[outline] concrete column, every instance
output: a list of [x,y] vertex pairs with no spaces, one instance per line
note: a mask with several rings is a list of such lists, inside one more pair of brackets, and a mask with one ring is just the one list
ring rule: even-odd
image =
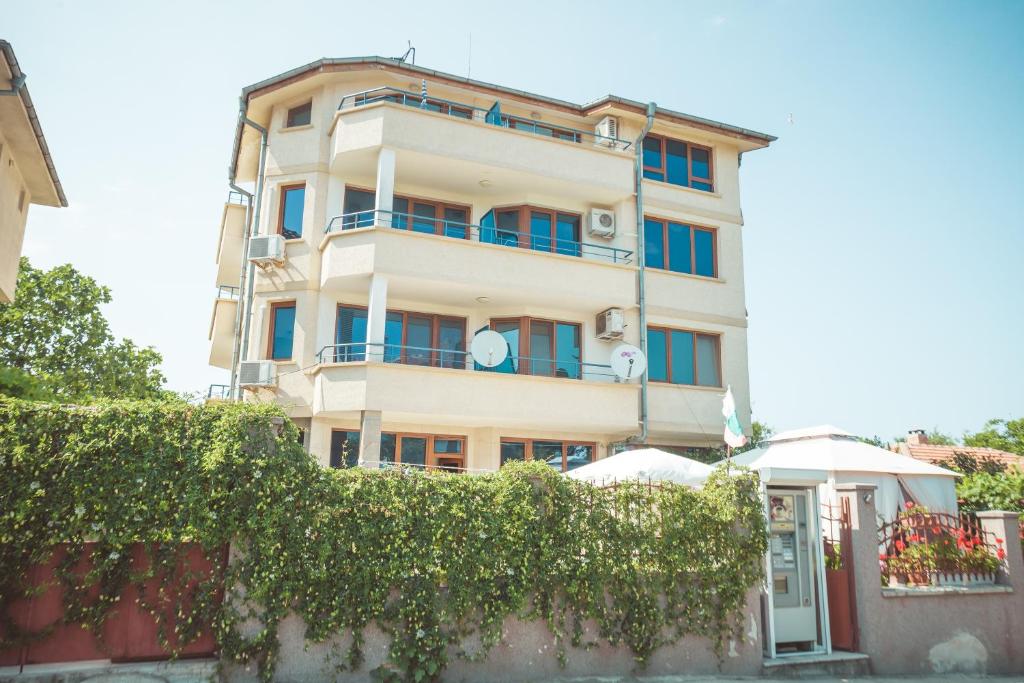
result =
[[[1015,512],[1003,511],[984,511],[976,513],[983,531],[993,534],[994,538],[1002,541],[998,546],[1004,550],[1005,556],[998,581],[1014,587],[1015,591],[1024,590],[1024,560],[1019,533],[1019,514]],[[989,542],[996,542],[989,538],[985,539]]]
[[390,213],[393,209],[393,204],[395,185],[395,152],[390,149],[382,148],[378,153],[377,176],[375,199],[375,210],[382,213],[377,213],[375,220],[376,224],[388,224],[391,218]]
[[387,297],[388,281],[386,276],[374,273],[371,277],[369,292],[367,320],[367,342],[371,345],[367,347],[367,359],[373,361],[383,361],[384,355],[385,327],[387,308]]
[[360,423],[359,467],[378,468],[380,463],[380,456],[382,421],[382,411],[362,411]]

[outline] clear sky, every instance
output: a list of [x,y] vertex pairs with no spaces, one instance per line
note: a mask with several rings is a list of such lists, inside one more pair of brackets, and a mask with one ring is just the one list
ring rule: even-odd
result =
[[889,437],[916,426],[960,434],[992,417],[1024,416],[1024,132],[1024,2],[513,2],[208,2],[51,2],[8,3],[1,30],[17,52],[72,208],[31,208],[24,252],[40,267],[69,262],[114,290],[107,312],[115,333],[160,350],[171,389],[199,392],[228,374],[208,366],[207,335],[214,293],[214,256],[239,93],[244,86],[321,57],[403,54],[409,38],[417,49],[417,64],[458,74],[472,77],[579,103],[613,93],[780,136],[772,148],[745,155],[741,172],[752,400],[755,417],[779,429],[829,422],[862,434]]

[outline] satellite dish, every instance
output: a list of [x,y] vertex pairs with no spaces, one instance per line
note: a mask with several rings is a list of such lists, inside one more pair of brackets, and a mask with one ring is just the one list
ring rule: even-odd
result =
[[480,365],[488,368],[497,366],[504,362],[508,355],[508,341],[499,333],[492,330],[483,330],[475,335],[471,343],[470,350],[474,361]]
[[638,347],[628,344],[621,344],[612,349],[610,365],[615,375],[621,379],[627,380],[641,376],[647,368],[646,358],[643,353]]

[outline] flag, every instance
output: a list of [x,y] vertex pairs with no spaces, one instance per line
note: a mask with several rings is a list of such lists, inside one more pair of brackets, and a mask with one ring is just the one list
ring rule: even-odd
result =
[[722,414],[725,418],[724,439],[727,445],[733,448],[741,447],[747,443],[747,440],[743,433],[736,411],[735,402],[731,390],[731,386],[729,386],[723,400]]

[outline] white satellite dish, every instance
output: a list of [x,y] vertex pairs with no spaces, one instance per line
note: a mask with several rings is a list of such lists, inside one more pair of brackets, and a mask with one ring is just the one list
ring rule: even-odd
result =
[[470,348],[471,354],[475,362],[484,367],[496,367],[505,361],[508,355],[508,341],[499,333],[492,330],[483,330],[476,334],[472,340]]
[[628,344],[621,344],[612,349],[610,365],[615,375],[621,379],[627,380],[639,377],[643,374],[647,366],[646,359],[642,351],[638,347]]

